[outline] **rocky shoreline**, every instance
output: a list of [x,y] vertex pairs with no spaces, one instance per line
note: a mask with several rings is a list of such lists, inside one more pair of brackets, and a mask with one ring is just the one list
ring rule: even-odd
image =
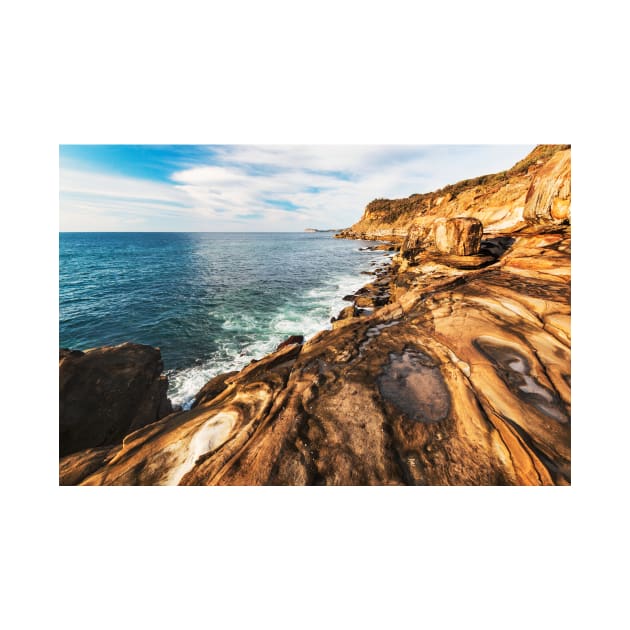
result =
[[[69,350],[60,355],[60,379],[76,386],[60,390],[60,426],[68,427],[68,409],[75,420],[101,427],[90,440],[85,438],[60,448],[60,483],[90,485],[248,485],[277,484],[392,485],[570,485],[570,148],[543,144],[507,173],[470,180],[438,192],[402,200],[372,202],[359,222],[334,237],[389,241],[372,247],[395,253],[390,264],[375,270],[373,280],[347,299],[351,303],[332,320],[332,327],[307,340],[291,338],[272,353],[239,371],[215,377],[199,392],[190,411],[170,410],[161,400],[154,376],[117,366],[125,383],[134,383],[134,398],[120,385],[107,385],[112,369],[99,369],[93,375],[77,366]],[[89,379],[97,380],[110,399],[134,400],[118,406],[117,431],[102,431],[115,414],[97,403]],[[147,354],[146,346],[126,346],[95,350],[111,357],[124,351],[130,364],[138,365],[133,353]],[[67,444],[69,432],[60,432],[60,440]]]

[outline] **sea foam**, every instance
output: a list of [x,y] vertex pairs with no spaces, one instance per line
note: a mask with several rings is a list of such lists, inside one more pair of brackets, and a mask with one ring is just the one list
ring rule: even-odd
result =
[[[226,330],[239,332],[253,340],[245,343],[224,341],[216,352],[201,364],[167,372],[169,380],[169,396],[174,405],[179,405],[184,409],[190,408],[196,394],[210,379],[219,374],[241,369],[252,361],[274,351],[278,344],[291,335],[303,335],[306,340],[322,330],[331,328],[330,319],[350,303],[342,299],[346,296],[354,293],[366,283],[366,276],[343,273],[328,279],[322,286],[295,293],[294,298],[278,306],[272,316],[267,318],[257,318],[255,312],[226,314],[222,326]],[[370,252],[373,256],[364,258],[367,270],[371,264],[389,262],[390,256],[380,252]]]

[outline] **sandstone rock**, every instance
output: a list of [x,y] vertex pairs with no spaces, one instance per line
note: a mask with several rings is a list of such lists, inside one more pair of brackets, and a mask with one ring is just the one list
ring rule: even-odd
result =
[[282,342],[277,346],[276,351],[286,346],[294,344],[302,344],[304,341],[304,335],[292,335]]
[[368,295],[363,295],[356,297],[355,302],[356,307],[371,308],[382,306],[388,302],[388,296],[384,294],[372,294]]
[[486,266],[496,261],[495,257],[488,255],[480,255],[482,254],[462,256],[445,254],[438,257],[436,257],[436,261],[442,264],[461,269],[478,269]]
[[434,235],[436,248],[441,252],[461,256],[467,256],[477,254],[479,251],[483,234],[483,224],[477,219],[466,217],[446,219],[441,218],[436,220],[434,226]]
[[351,318],[357,315],[357,309],[355,305],[351,305],[346,307],[341,310],[336,318],[333,318],[333,322]]
[[[434,192],[414,195],[403,199],[378,199],[368,204],[360,220],[342,233],[344,238],[385,239],[396,238],[409,239],[402,249],[409,251],[416,247],[412,242],[414,230],[429,229],[436,218],[473,217],[483,222],[485,233],[502,233],[515,232],[527,226],[522,214],[526,197],[534,178],[558,152],[570,153],[569,145],[539,145],[526,157],[506,172],[486,175],[456,183]],[[559,199],[555,203],[554,213],[559,217],[569,211],[565,201]],[[417,246],[421,246],[421,239]]]
[[[126,436],[121,446],[70,454],[59,463],[63,482],[87,485],[145,484],[216,485],[322,484],[335,485],[568,485],[571,477],[571,227],[549,223],[527,226],[522,220],[522,204],[532,179],[558,150],[538,148],[511,172],[474,185],[456,186],[429,199],[419,196],[410,197],[411,211],[420,206],[427,215],[414,218],[414,226],[429,227],[438,218],[450,219],[465,216],[480,219],[503,216],[509,228],[485,240],[480,254],[438,253],[418,241],[413,265],[390,269],[387,283],[376,280],[357,300],[386,299],[385,284],[394,300],[368,315],[340,320],[305,343],[288,345],[226,378],[218,388],[207,385],[208,396],[196,408],[167,416]],[[553,172],[540,182],[539,190],[550,190]],[[474,268],[481,259],[497,261],[491,265]]]
[[314,484],[549,485],[570,483],[570,279],[560,275],[551,277],[545,261],[551,256],[558,267],[566,267],[570,259],[570,230],[563,228],[560,232],[516,235],[508,252],[509,264],[471,271],[435,265],[428,256],[399,280],[407,286],[398,300],[365,317],[342,320],[338,329],[321,332],[303,346],[289,345],[227,379],[229,387],[222,394],[187,412],[172,415],[130,434],[118,450],[70,455],[63,460],[63,479],[80,484],[194,484],[207,485]]
[[395,251],[399,248],[395,245],[391,244],[382,244],[376,246],[372,248],[374,251],[386,251],[390,252]]
[[531,223],[557,223],[570,222],[571,182],[571,164],[570,151],[566,150],[555,154],[536,174],[527,193],[523,215],[526,220]]
[[405,259],[409,259],[418,253],[430,243],[431,229],[427,226],[412,225],[401,249],[401,256]]
[[83,479],[103,466],[120,450],[120,446],[106,446],[81,451],[69,456],[61,457],[59,464],[59,485],[63,486],[78,485]]
[[166,394],[168,383],[166,377],[162,375],[163,366],[159,349],[139,344],[126,343],[118,346],[97,348],[83,352],[61,350],[59,366],[60,394],[59,417],[60,443],[60,456],[83,449],[119,443],[126,434],[144,425],[155,421],[171,412],[171,406]]
[[[190,410],[172,414],[127,435],[121,447],[114,447],[112,451],[82,452],[71,454],[61,460],[62,481],[86,485],[178,485],[203,483],[198,475],[198,467],[211,460],[213,466],[225,464],[246,444],[256,431],[265,427],[274,431],[268,424],[269,415],[275,413],[283,401],[286,382],[302,346],[291,344],[240,371],[237,381],[226,379],[230,389],[217,399],[208,401]],[[102,465],[94,470],[100,458]]]
[[226,381],[238,373],[237,371],[230,371],[232,372],[223,373],[216,376],[206,383],[196,395],[191,407],[191,409],[208,402],[214,399],[228,387]]

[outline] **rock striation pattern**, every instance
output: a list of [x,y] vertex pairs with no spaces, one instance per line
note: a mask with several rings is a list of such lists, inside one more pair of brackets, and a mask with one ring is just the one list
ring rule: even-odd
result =
[[[199,394],[192,410],[176,412],[132,432],[120,444],[76,452],[60,460],[60,483],[90,485],[260,485],[264,484],[395,485],[570,485],[571,397],[570,305],[571,273],[571,226],[541,212],[531,224],[524,222],[518,230],[478,234],[478,223],[448,216],[436,225],[413,224],[391,266],[378,272],[373,281],[349,299],[354,303],[343,311],[332,326],[303,343],[290,339],[273,353],[239,371],[214,378]],[[535,189],[560,192],[538,195],[540,209],[567,191],[553,167],[546,176],[535,159],[527,168],[541,174]],[[447,253],[438,249],[435,238],[443,224]],[[514,183],[523,202],[527,193],[518,173]]]
[[[350,228],[337,234],[338,238],[390,239],[402,241],[413,233],[434,238],[431,234],[436,219],[471,217],[483,222],[485,234],[507,234],[523,229],[533,219],[524,217],[526,202],[528,206],[527,213],[541,216],[544,223],[548,223],[551,212],[543,211],[542,206],[548,207],[550,200],[557,198],[554,211],[558,222],[570,219],[570,145],[539,145],[525,158],[507,171],[463,181],[434,192],[414,195],[403,199],[377,199],[367,205],[361,219]],[[540,185],[544,181],[551,190],[545,194]],[[530,190],[534,182],[535,192]]]
[[478,253],[480,248],[483,231],[483,224],[477,219],[469,217],[447,219],[441,218],[435,220],[434,235],[436,248],[443,253],[465,256],[473,255]]
[[525,220],[531,223],[570,223],[571,171],[571,159],[569,149],[557,153],[537,172],[531,184],[526,197],[523,216]]

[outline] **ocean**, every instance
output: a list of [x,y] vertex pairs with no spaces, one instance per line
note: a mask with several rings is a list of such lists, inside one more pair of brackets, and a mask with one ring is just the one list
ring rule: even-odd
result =
[[341,299],[371,280],[361,273],[389,260],[390,254],[364,249],[375,243],[332,238],[332,233],[59,233],[59,346],[80,350],[130,341],[160,347],[169,383],[169,396],[174,404],[188,407],[197,391],[211,378],[219,373],[238,369],[274,350],[276,346],[290,335],[301,334],[308,338],[320,330],[330,327],[330,318],[350,303]]

